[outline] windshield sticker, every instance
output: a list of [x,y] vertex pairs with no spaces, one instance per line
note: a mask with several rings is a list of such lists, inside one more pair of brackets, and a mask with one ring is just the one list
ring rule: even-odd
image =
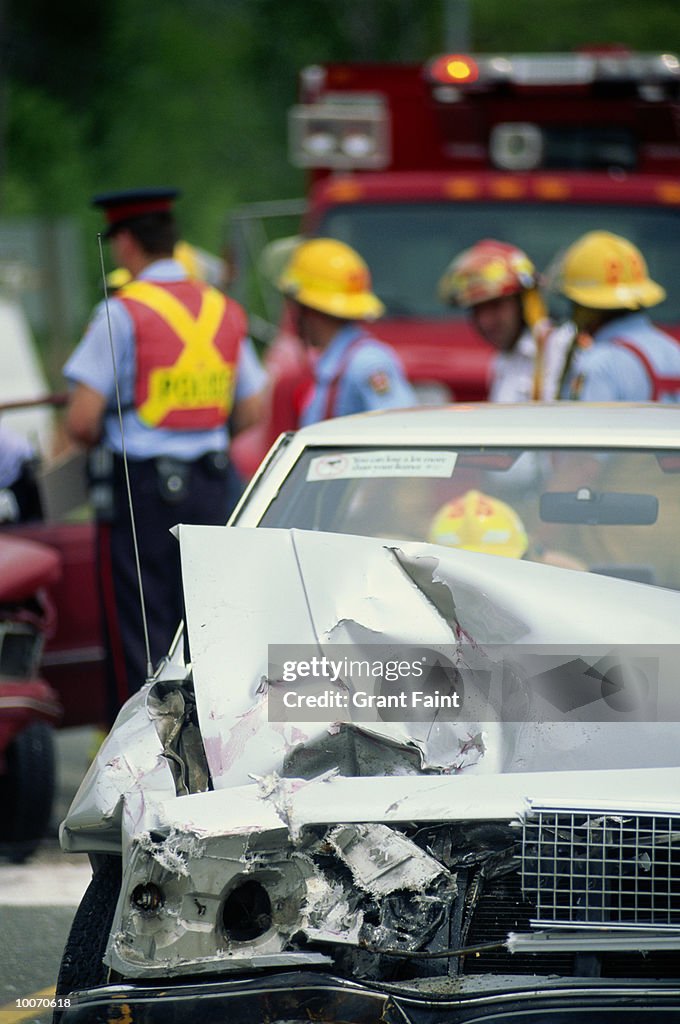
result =
[[313,482],[334,479],[346,479],[370,477],[427,477],[448,478],[452,476],[458,453],[447,451],[415,451],[384,450],[331,454],[317,457],[311,460],[305,480]]

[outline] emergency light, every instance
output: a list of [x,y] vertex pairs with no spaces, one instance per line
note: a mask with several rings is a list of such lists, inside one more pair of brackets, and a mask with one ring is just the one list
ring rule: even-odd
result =
[[458,84],[475,82],[479,76],[479,70],[475,61],[470,57],[457,54],[447,54],[434,59],[431,65],[429,74],[432,80],[445,84]]
[[425,65],[425,76],[432,86],[474,86],[485,88],[506,84],[519,87],[570,86],[582,87],[602,82],[630,81],[642,86],[680,81],[680,60],[672,53],[640,53],[601,51],[588,52],[540,54],[487,54],[471,57],[458,54],[446,54],[435,57]]

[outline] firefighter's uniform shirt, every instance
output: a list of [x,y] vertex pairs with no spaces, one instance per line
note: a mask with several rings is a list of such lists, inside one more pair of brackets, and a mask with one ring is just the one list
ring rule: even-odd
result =
[[[534,375],[537,347],[536,341],[530,330],[526,328],[511,351],[498,353],[492,364],[489,397],[489,401],[503,403],[526,402],[532,400],[534,388]],[[574,328],[570,323],[551,329],[544,343],[543,366],[539,399],[551,402],[558,397],[561,380],[568,354],[574,335]]]
[[[103,464],[107,467],[91,493],[108,494],[110,503],[101,502],[98,509],[97,554],[103,623],[105,634],[111,720],[122,703],[145,681],[147,658],[137,578],[136,558],[128,501],[116,391],[116,373],[120,397],[152,667],[167,653],[183,614],[178,544],[170,531],[176,524],[224,524],[233,503],[234,474],[226,458],[228,439],[226,419],[231,402],[260,392],[266,378],[248,339],[236,335],[245,329],[245,316],[235,303],[229,329],[224,333],[224,299],[218,291],[201,292],[203,302],[197,302],[198,289],[146,287],[154,282],[175,283],[187,281],[186,270],[174,260],[158,260],[142,271],[125,300],[116,296],[98,306],[84,336],[63,369],[68,382],[89,385],[107,399],[101,449],[91,461],[92,471]],[[185,293],[195,296],[191,305],[178,306],[173,300]],[[222,338],[223,352],[216,351],[218,337]]]
[[330,344],[319,356],[314,365],[314,383],[302,408],[300,423],[306,425],[330,418],[372,410],[409,407],[418,404],[415,392],[406,378],[397,355],[389,346],[368,334],[355,323],[342,328],[335,336]]
[[[641,358],[624,347],[621,343],[629,342],[642,352],[656,373],[665,377],[680,379],[680,343],[656,327],[645,312],[625,313],[609,322],[596,332],[590,344],[578,346],[574,352],[561,395],[562,398],[586,401],[648,401],[653,399],[654,384]],[[680,401],[680,389],[660,395],[660,401]]]

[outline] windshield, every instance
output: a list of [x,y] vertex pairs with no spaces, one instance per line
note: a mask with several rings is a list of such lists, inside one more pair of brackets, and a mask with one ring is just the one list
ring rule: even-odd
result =
[[[494,238],[521,246],[543,273],[559,252],[589,230],[608,230],[627,238],[643,252],[651,277],[666,288],[668,298],[654,310],[654,319],[667,324],[680,321],[680,292],[675,285],[678,271],[677,238],[680,227],[680,211],[670,208],[568,203],[483,203],[411,202],[396,203],[344,204],[328,211],[318,227],[317,234],[339,238],[359,251],[371,269],[375,291],[386,305],[390,317],[449,318],[462,315],[439,301],[437,283],[454,255],[483,238]],[[553,314],[560,319],[567,317],[567,305],[561,297],[552,295]]]
[[678,517],[680,513],[680,452],[641,450],[594,450],[559,448],[417,447],[314,449],[305,451],[261,519],[260,525],[430,542],[592,572],[680,590],[680,547],[677,543]]

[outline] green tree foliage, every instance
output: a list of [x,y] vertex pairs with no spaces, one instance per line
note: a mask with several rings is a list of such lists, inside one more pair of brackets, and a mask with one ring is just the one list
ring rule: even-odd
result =
[[645,3],[635,0],[512,0],[472,0],[471,19],[474,27],[473,36],[476,50],[501,53],[505,50],[558,52],[585,46],[621,44],[635,50],[663,51],[669,49],[676,51],[680,45],[680,4],[675,0],[649,0]]
[[145,0],[110,0],[106,5],[72,0],[66,19],[62,7],[45,0],[16,0],[5,30],[5,48],[10,52],[3,214],[82,211],[84,222],[95,231],[99,220],[87,209],[90,194],[104,189],[154,184],[177,184],[184,192],[181,213],[189,235],[200,244],[216,248],[226,212],[236,203],[301,194],[304,180],[286,161],[286,109],[295,101],[298,70],[305,64],[323,60],[373,59],[420,59],[429,47],[437,4],[424,4],[425,12],[410,0],[348,0],[342,5],[321,0],[281,4],[278,0]]
[[0,124],[0,214],[80,213],[88,230],[96,231],[100,220],[88,207],[90,194],[103,189],[173,183],[185,192],[180,211],[186,236],[211,249],[219,246],[226,213],[237,203],[301,194],[303,175],[289,166],[286,154],[286,110],[295,101],[297,73],[305,64],[336,60],[421,61],[459,40],[446,39],[453,26],[470,23],[470,47],[485,51],[562,50],[589,43],[622,43],[638,49],[662,49],[680,39],[680,4],[675,0],[554,0],[375,0],[145,0],[69,1],[68,10],[50,0],[14,0],[7,12],[0,0],[0,48],[3,55],[5,125]]

